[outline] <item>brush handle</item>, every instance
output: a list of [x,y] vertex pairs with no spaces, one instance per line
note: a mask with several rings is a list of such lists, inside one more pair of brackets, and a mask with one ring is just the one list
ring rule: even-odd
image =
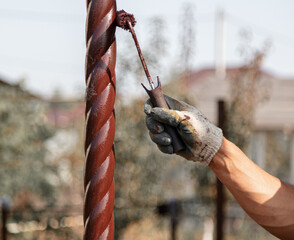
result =
[[[169,108],[164,98],[161,87],[160,82],[158,86],[156,89],[148,90],[143,84],[143,86],[150,98],[154,106],[157,107],[165,108],[169,109]],[[185,149],[185,146],[179,134],[176,129],[176,128],[166,125],[165,126],[165,131],[171,136],[172,140],[173,150],[174,148],[174,153],[176,153]]]

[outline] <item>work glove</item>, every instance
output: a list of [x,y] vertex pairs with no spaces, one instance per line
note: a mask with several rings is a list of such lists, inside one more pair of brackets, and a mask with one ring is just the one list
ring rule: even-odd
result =
[[176,128],[184,143],[186,148],[176,154],[180,155],[190,161],[199,162],[204,165],[208,165],[221,146],[223,135],[222,130],[213,124],[198,110],[194,107],[184,102],[165,96],[165,99],[170,109],[154,107],[149,98],[144,105],[144,111],[146,114],[146,125],[150,132],[150,136],[153,142],[155,142],[160,150],[164,153],[172,154],[174,152],[172,144],[172,137],[165,131],[164,124],[169,125]]

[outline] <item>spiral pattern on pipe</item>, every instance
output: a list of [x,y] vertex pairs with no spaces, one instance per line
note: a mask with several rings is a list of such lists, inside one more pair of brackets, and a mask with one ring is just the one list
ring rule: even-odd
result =
[[114,240],[114,219],[113,215],[114,199],[114,167],[115,163],[114,154],[115,117],[114,112],[115,90],[116,86],[115,77],[116,51],[115,31],[116,27],[116,0],[87,0],[87,11],[88,9],[86,32],[87,53],[86,58],[86,105],[86,127],[85,150],[86,156],[84,182],[85,193],[84,212],[84,223],[85,227],[84,234],[84,240]]

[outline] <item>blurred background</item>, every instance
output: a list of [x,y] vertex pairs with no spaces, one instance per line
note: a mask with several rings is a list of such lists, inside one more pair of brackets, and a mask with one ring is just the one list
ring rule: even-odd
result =
[[[0,50],[0,172],[1,224],[6,226],[6,239],[82,239],[83,229],[82,210],[83,206],[84,130],[84,100],[85,84],[84,75],[86,2],[77,0],[25,1],[4,1],[0,5],[0,27],[1,31]],[[158,75],[162,79],[164,93],[197,106],[213,123],[218,124],[218,100],[224,100],[226,108],[226,137],[238,145],[250,158],[267,171],[285,181],[294,183],[294,69],[293,65],[294,45],[293,16],[294,2],[289,0],[281,1],[268,0],[248,1],[219,0],[195,1],[154,1],[117,0],[118,9],[123,9],[135,15],[137,22],[135,29],[153,79]],[[130,33],[117,29],[117,59],[116,140],[116,168],[115,172],[116,194],[115,207],[116,239],[169,240],[173,231],[177,240],[195,239],[214,240],[217,190],[215,176],[208,168],[160,153],[150,140],[145,127],[142,106],[147,97],[139,83],[147,82]],[[225,239],[276,239],[252,221],[236,203],[230,193],[226,191],[224,230]]]

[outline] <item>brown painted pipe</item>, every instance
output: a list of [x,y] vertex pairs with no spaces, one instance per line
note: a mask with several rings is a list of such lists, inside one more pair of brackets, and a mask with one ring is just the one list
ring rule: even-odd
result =
[[115,32],[116,26],[116,0],[87,0],[87,13],[86,40],[87,46],[86,65],[85,69],[86,73],[86,125],[85,150],[86,156],[84,182],[85,195],[84,206],[84,240],[114,240],[114,219],[113,215],[114,199],[114,179],[113,181],[115,160],[114,155],[114,146],[115,124],[114,107],[116,84],[115,76],[116,50]]

